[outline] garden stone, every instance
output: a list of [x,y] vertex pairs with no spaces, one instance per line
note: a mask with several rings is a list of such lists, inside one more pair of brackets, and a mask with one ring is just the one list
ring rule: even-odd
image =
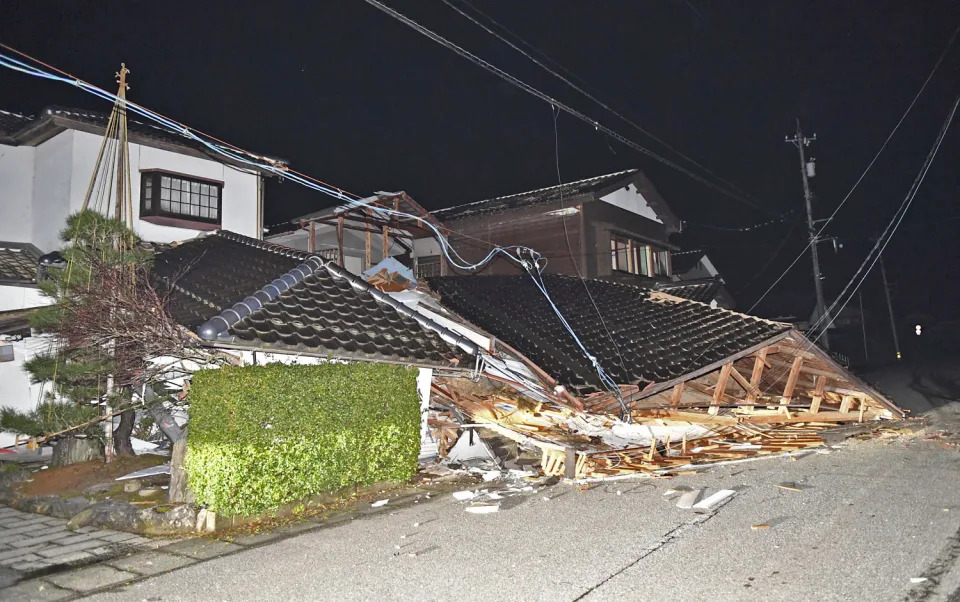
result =
[[88,508],[92,511],[89,524],[93,526],[104,527],[116,530],[135,532],[141,529],[143,524],[139,511],[136,507],[126,502],[112,500],[108,500],[94,504]]
[[92,503],[84,497],[77,496],[69,498],[57,500],[51,503],[49,514],[54,517],[68,519],[72,517],[89,506]]
[[105,493],[111,489],[116,485],[111,482],[107,483],[101,483],[90,486],[84,489],[82,493],[85,495],[97,495]]
[[71,531],[81,528],[89,524],[93,516],[93,510],[89,507],[81,511],[72,517],[67,523],[66,528]]
[[134,493],[140,490],[142,485],[140,479],[130,479],[124,481],[123,488],[124,492],[130,493]]
[[138,490],[138,495],[142,497],[148,497],[153,495],[159,492],[159,488],[155,487],[149,487]]
[[45,496],[38,496],[21,498],[18,505],[22,511],[41,514],[49,514],[51,506],[60,499],[58,496],[50,495]]
[[139,512],[143,521],[147,526],[148,533],[157,534],[168,534],[188,532],[194,529],[197,518],[197,508],[192,505],[179,505],[163,513],[155,508],[144,509]]

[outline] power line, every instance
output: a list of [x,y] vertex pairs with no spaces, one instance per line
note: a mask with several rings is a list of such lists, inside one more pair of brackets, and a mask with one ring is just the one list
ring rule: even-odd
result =
[[836,315],[843,310],[855,294],[886,248],[916,197],[917,193],[925,178],[937,154],[956,113],[960,100],[960,95],[958,95],[942,127],[934,144],[926,158],[906,197],[861,265],[847,284],[827,310],[810,330],[812,333],[821,323],[826,322],[818,339],[826,332],[832,321],[829,317],[832,311],[842,299],[859,275],[863,275],[839,310]]
[[[732,191],[757,203],[761,202],[747,193],[729,181],[719,176],[697,161],[680,151],[593,95],[581,86],[553,70],[550,66],[516,45],[455,5],[449,0],[442,0],[446,5],[487,32],[500,40],[555,77],[632,127],[644,135],[652,139],[725,185]],[[524,40],[518,35],[507,28],[466,0],[460,1],[495,25],[508,33],[533,52],[551,62],[570,76],[578,80],[581,84],[585,84],[582,79],[578,78],[567,69]]]
[[662,163],[715,190],[728,197],[769,215],[775,215],[771,210],[726,189],[714,183],[622,135],[585,114],[558,100],[450,41],[406,16],[376,0],[364,0],[369,4],[425,36],[484,69],[521,90],[550,104],[627,146]]
[[120,102],[126,110],[145,117],[175,132],[200,143],[211,150],[235,161],[287,178],[304,186],[343,200],[350,205],[364,208],[379,216],[395,216],[413,219],[433,232],[441,248],[442,253],[451,264],[464,271],[472,271],[482,268],[500,254],[517,264],[527,272],[561,323],[593,366],[602,384],[616,395],[620,395],[619,388],[602,367],[596,357],[590,353],[553,300],[542,281],[542,273],[547,260],[537,251],[529,247],[517,245],[506,247],[496,246],[479,262],[470,264],[454,249],[438,227],[417,216],[393,209],[371,205],[363,199],[350,198],[343,190],[331,187],[314,178],[303,175],[274,160],[254,154],[224,142],[214,144],[198,135],[185,125],[165,117],[153,111],[49,66],[5,45],[0,45],[63,75],[56,75],[0,53],[0,66],[33,76],[74,85],[87,92],[115,103]]
[[[839,316],[855,295],[879,259],[892,238],[910,207],[936,156],[960,105],[960,95],[958,95],[937,137],[907,194],[865,259],[833,303],[808,330],[809,343],[804,350],[810,350],[823,335],[832,321],[826,316],[833,315]],[[766,394],[788,374],[786,370],[761,393]],[[856,280],[856,284],[837,312],[833,313],[834,309]],[[824,321],[826,324],[819,334],[811,337]]]
[[787,274],[806,252],[815,239],[817,240],[854,192],[878,159],[913,108],[951,48],[960,30],[960,25],[954,31],[938,59],[909,105],[872,159],[851,188],[828,218],[824,220],[824,224],[789,265],[755,302],[746,312],[752,312],[760,303]]

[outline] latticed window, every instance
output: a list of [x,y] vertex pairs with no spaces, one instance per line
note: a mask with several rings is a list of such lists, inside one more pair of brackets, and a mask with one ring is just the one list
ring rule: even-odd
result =
[[417,271],[416,275],[418,279],[439,276],[441,275],[441,257],[437,255],[435,256],[425,256],[417,259]]
[[222,184],[218,182],[198,179],[160,171],[150,171],[141,173],[141,216],[162,216],[217,224],[221,224],[222,192]]

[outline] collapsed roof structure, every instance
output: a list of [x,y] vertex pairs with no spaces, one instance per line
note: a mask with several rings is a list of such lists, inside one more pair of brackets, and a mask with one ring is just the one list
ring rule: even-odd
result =
[[377,265],[365,280],[318,256],[223,231],[159,252],[153,270],[169,292],[169,312],[177,321],[197,333],[205,345],[231,350],[329,360],[390,362],[435,369],[429,382],[430,430],[441,457],[464,429],[479,427],[539,452],[544,473],[578,477],[641,472],[668,472],[699,463],[795,450],[824,444],[819,432],[838,423],[902,417],[904,413],[888,399],[845,369],[788,324],[761,319],[662,292],[613,282],[543,274],[541,282],[570,326],[620,389],[606,390],[591,359],[584,354],[529,276],[473,276],[435,277],[420,283],[396,278]]

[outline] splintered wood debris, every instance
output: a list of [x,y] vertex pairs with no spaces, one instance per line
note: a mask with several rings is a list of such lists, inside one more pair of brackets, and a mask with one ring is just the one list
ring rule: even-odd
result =
[[598,478],[632,474],[663,475],[687,474],[699,465],[796,452],[825,446],[824,432],[846,423],[858,423],[901,417],[904,412],[834,363],[824,354],[803,349],[798,343],[784,339],[687,380],[641,391],[636,385],[621,385],[621,397],[629,401],[630,421],[620,419],[618,399],[607,391],[574,399],[550,394],[547,387],[537,393],[538,400],[504,386],[487,386],[457,378],[437,378],[432,386],[431,415],[428,422],[439,448],[440,459],[444,458],[462,434],[478,427],[515,442],[519,448],[539,450],[542,475],[572,478]]

